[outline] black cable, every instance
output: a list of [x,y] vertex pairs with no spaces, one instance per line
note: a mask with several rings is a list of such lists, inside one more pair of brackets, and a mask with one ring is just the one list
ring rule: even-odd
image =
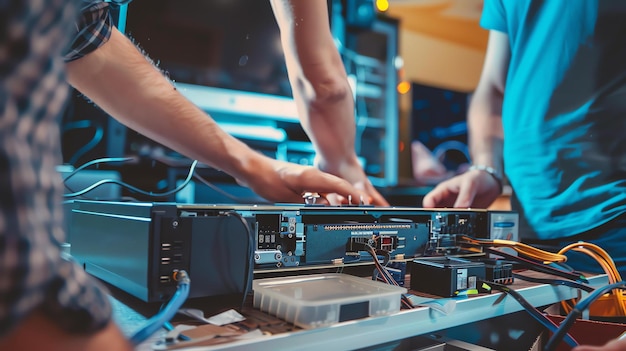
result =
[[[366,250],[372,257],[377,271],[379,272],[380,276],[385,283],[396,286],[399,286],[398,282],[394,279],[390,272],[378,261],[378,254],[388,258],[390,255],[388,251],[380,249],[376,250],[370,245],[365,243],[361,243]],[[414,307],[411,301],[406,295],[405,293],[401,293],[401,303],[409,309],[415,308]]]
[[485,251],[496,255],[501,256],[509,260],[514,261],[532,270],[533,270],[561,277],[576,281],[581,281],[588,284],[588,280],[582,275],[576,272],[569,272],[554,268],[546,265],[542,263],[518,256],[507,253],[501,250],[485,247]]
[[594,302],[603,295],[615,289],[626,290],[626,282],[622,281],[621,282],[613,283],[597,289],[587,297],[576,304],[570,313],[566,317],[557,330],[548,341],[544,347],[544,351],[550,351],[555,350],[560,341],[561,341],[580,315]]
[[228,216],[233,216],[239,219],[245,229],[247,235],[248,247],[248,251],[246,268],[244,278],[244,286],[242,306],[244,304],[248,294],[250,285],[253,278],[254,262],[255,245],[256,241],[254,235],[250,229],[249,224],[241,214],[235,211],[229,211],[224,213]]
[[136,157],[108,157],[102,158],[92,160],[87,162],[75,169],[62,180],[66,182],[76,174],[84,169],[96,164],[105,163],[120,162],[133,161],[137,159]]
[[64,194],[64,197],[75,197],[83,195],[96,188],[104,184],[112,183],[117,184],[129,190],[143,195],[157,198],[162,197],[167,197],[177,193],[187,186],[191,180],[198,161],[194,160],[190,167],[187,177],[179,186],[172,190],[160,193],[148,192],[118,180],[114,179],[106,179],[99,181],[84,189],[73,193]]
[[[103,158],[95,159],[85,163],[74,170],[70,173],[63,179],[63,183],[66,189],[70,191],[71,194],[77,192],[69,186],[68,183],[69,179],[71,178],[81,171],[91,166],[96,165],[102,163],[125,162],[130,161],[134,161],[137,159],[133,157],[109,157]],[[69,197],[68,195],[63,197]],[[119,185],[126,186],[121,184]]]
[[[487,286],[496,290],[501,291],[507,294],[512,297],[534,318],[548,329],[554,333],[558,330],[558,326],[551,320],[538,310],[524,298],[521,294],[505,285],[500,284],[488,281],[478,281],[483,287]],[[564,339],[569,345],[573,347],[578,346],[578,342],[570,335],[564,332]]]
[[95,129],[92,139],[78,150],[69,158],[68,163],[72,164],[72,165],[78,161],[78,159],[96,146],[103,139],[104,131],[102,127],[98,125],[94,125],[93,121],[87,120],[81,120],[68,123],[63,126],[62,132],[64,133],[73,129],[83,129],[91,127]]
[[[138,159],[135,157],[122,157],[118,158],[102,158],[93,160],[86,163],[77,168],[73,171],[63,180],[66,187],[69,190],[73,193],[79,193],[67,186],[67,181],[77,173],[93,165],[103,163],[119,162],[134,161]],[[231,200],[235,203],[242,203],[242,199],[232,195],[212,183],[203,177],[194,172],[192,176],[203,184]],[[115,180],[109,180],[97,186],[109,183],[114,183],[134,192],[148,196],[153,196],[158,197],[172,195],[167,193],[165,194],[167,195],[150,193],[132,186],[126,183]],[[75,197],[83,194],[78,194],[80,195],[66,196],[67,197]]]
[[389,251],[381,249],[379,249],[374,250],[374,251],[377,256],[379,255],[383,257],[383,261],[382,265],[385,266],[387,266],[391,259],[391,257]]
[[364,244],[367,248],[367,250],[372,257],[376,268],[383,277],[387,284],[394,285],[398,286],[398,284],[393,277],[386,268],[382,265],[381,264],[378,259],[378,251],[380,250],[376,250],[368,244]]
[[519,279],[531,282],[544,284],[555,285],[561,285],[570,287],[580,289],[587,292],[591,292],[596,289],[586,284],[574,281],[568,280],[552,279],[538,278],[526,276],[518,273],[513,273],[513,277]]
[[215,185],[210,182],[201,176],[197,174],[194,174],[194,178],[198,180],[203,184],[215,191],[228,198],[234,202],[237,203],[243,203],[242,199],[239,198],[227,192]]

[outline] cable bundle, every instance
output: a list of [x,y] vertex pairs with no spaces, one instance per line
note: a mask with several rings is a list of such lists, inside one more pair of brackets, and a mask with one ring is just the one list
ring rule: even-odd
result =
[[[555,253],[544,251],[522,243],[504,240],[491,240],[479,239],[463,236],[460,241],[471,250],[492,253],[517,262],[531,269],[567,278],[569,280],[558,280],[550,279],[543,281],[547,283],[570,286],[588,292],[589,296],[583,299],[574,299],[560,302],[567,315],[565,319],[558,327],[552,322],[546,321],[546,317],[525,306],[523,300],[519,298],[512,289],[489,282],[485,282],[495,289],[503,291],[513,296],[539,321],[543,323],[553,334],[544,347],[545,351],[555,350],[558,344],[564,339],[570,346],[575,346],[576,342],[567,332],[584,310],[589,310],[590,316],[597,317],[605,317],[626,316],[626,283],[622,279],[613,260],[605,250],[595,244],[584,242],[579,242],[568,245]],[[566,258],[565,254],[569,251],[574,251],[587,255],[596,261],[607,275],[609,280],[609,285],[596,289],[584,284],[587,278],[569,269],[558,269],[550,266],[555,265],[565,267]],[[496,249],[498,247],[506,247],[514,250],[520,255],[516,256]],[[524,276],[517,276],[522,279],[540,282],[536,279]]]
[[[363,251],[367,251],[372,257],[377,271],[379,275],[377,280],[381,281],[390,285],[399,286],[399,285],[388,270],[387,270],[386,266],[389,261],[390,257],[389,252],[385,250],[378,250],[366,243],[355,243],[354,245],[360,247]],[[401,303],[402,307],[409,309],[414,308],[412,303],[406,294],[401,294]],[[385,261],[381,264],[378,258],[379,255],[383,256]]]
[[496,239],[492,240],[486,239],[477,239],[467,236],[461,236],[461,243],[481,247],[503,247],[510,248],[522,255],[529,258],[546,263],[554,262],[559,263],[565,262],[567,258],[564,254],[548,252],[520,242],[509,240]]
[[[484,251],[493,253],[522,263],[526,262],[528,267],[533,266],[532,269],[540,270],[546,273],[562,276],[571,275],[570,280],[577,274],[554,269],[547,271],[548,264],[555,263],[564,263],[567,259],[565,253],[569,251],[574,251],[582,253],[594,259],[602,268],[609,278],[609,284],[614,284],[622,281],[622,277],[618,271],[613,260],[605,250],[594,244],[580,241],[564,247],[556,253],[553,253],[536,248],[529,245],[513,241],[503,240],[492,240],[476,239],[465,236],[461,238],[466,245],[478,246]],[[626,316],[626,292],[623,290],[616,290],[607,293],[598,298],[590,307],[590,316],[597,317],[607,317]],[[538,265],[528,262],[520,257],[515,258],[510,255],[488,248],[491,247],[505,247],[513,249],[522,256],[545,263],[544,268],[539,269]],[[561,302],[564,312],[569,313],[572,309],[577,300],[570,300]],[[580,276],[579,278],[575,279],[584,281],[584,277]]]
[[[623,281],[621,276],[615,265],[614,261],[604,249],[594,244],[586,242],[578,242],[569,245],[561,249],[558,253],[563,254],[569,251],[576,251],[587,255],[595,260],[602,268],[607,275],[609,280],[609,284],[615,284]],[[614,290],[606,293],[601,296],[590,305],[589,310],[590,316],[597,317],[605,317],[626,316],[626,292],[623,290]],[[561,303],[563,309],[566,313],[570,313],[573,309],[576,300],[568,300]]]
[[553,351],[562,340],[567,337],[567,332],[581,315],[583,311],[588,309],[597,301],[611,291],[623,292],[626,287],[626,283],[622,282],[616,282],[597,289],[590,294],[589,296],[577,303],[567,315],[558,328],[550,338],[544,347],[544,351]]

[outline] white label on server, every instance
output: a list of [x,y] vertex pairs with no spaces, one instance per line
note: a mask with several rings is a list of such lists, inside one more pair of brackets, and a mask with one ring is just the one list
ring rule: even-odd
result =
[[457,269],[457,290],[467,289],[468,270],[466,269]]
[[477,278],[476,276],[472,276],[468,278],[468,288],[471,289],[476,289],[477,285]]

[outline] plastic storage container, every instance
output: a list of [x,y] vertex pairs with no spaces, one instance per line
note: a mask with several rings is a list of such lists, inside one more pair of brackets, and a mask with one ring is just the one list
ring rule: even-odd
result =
[[407,289],[367,279],[344,274],[316,274],[303,276],[260,279],[253,281],[254,297],[254,307],[274,315],[305,329],[331,325],[335,323],[359,318],[392,314],[400,310],[401,294],[406,293]]

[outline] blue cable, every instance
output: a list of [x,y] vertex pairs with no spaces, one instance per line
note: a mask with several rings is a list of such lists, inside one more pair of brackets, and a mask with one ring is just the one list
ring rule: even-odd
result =
[[[556,334],[559,328],[547,317],[540,312],[531,304],[518,292],[504,285],[488,281],[480,281],[480,283],[496,290],[504,292],[512,297],[537,321],[552,332]],[[571,335],[568,334],[566,329],[561,337],[567,342],[569,346],[573,347],[578,346],[577,341],[573,339]]]
[[597,289],[586,298],[577,303],[570,313],[566,317],[557,330],[545,345],[544,350],[549,351],[554,350],[558,344],[577,319],[582,313],[585,310],[600,297],[614,289],[619,289],[623,290],[626,289],[626,282],[622,281],[621,282],[613,283]]
[[92,121],[88,120],[81,120],[68,123],[64,126],[62,132],[64,133],[71,130],[76,129],[95,128],[94,135],[90,141],[75,152],[73,156],[69,159],[68,163],[73,165],[85,154],[92,149],[99,143],[102,141],[104,133],[103,129],[100,125],[95,125]]
[[185,271],[177,271],[178,279],[178,285],[177,290],[168,303],[162,310],[147,321],[145,325],[131,336],[130,340],[132,344],[136,346],[147,339],[165,325],[177,312],[186,300],[189,294],[189,289],[190,279]]
[[[164,328],[168,331],[171,331],[175,329],[175,327],[170,323],[172,322],[167,322],[164,324]],[[178,339],[180,340],[187,341],[191,340],[191,338],[181,333],[182,334],[178,334]]]

